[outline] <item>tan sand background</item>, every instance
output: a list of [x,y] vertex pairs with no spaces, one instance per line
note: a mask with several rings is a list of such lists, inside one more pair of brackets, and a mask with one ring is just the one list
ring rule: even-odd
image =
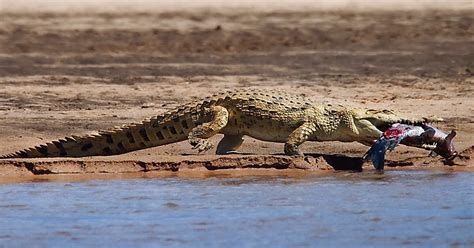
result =
[[[373,108],[391,108],[409,116],[434,115],[445,118],[446,122],[438,125],[445,130],[458,129],[457,146],[460,151],[467,149],[462,160],[456,160],[459,166],[471,164],[474,129],[474,25],[472,1],[276,1],[241,1],[237,4],[226,1],[25,1],[1,0],[0,47],[0,154],[7,153],[73,134],[82,135],[97,130],[138,121],[174,108],[180,104],[225,89],[244,87],[280,88],[305,95],[317,102],[328,102]],[[114,166],[123,161],[192,161],[219,159],[210,152],[207,156],[183,155],[194,154],[187,142],[101,159],[114,162]],[[252,165],[278,164],[287,158],[267,159],[264,155],[282,153],[282,145],[247,139],[241,151],[257,155]],[[341,154],[360,157],[368,148],[361,144],[306,143],[302,150],[315,154]],[[426,151],[407,147],[401,147],[387,157],[395,165],[442,165],[442,161],[426,158]],[[1,163],[13,173],[18,169],[24,174],[49,171],[43,167],[53,160],[29,160],[26,164],[21,161]],[[55,172],[81,172],[81,159],[71,163],[62,163]],[[232,165],[236,168],[245,156],[237,156],[218,162],[219,166]]]
[[89,12],[114,11],[160,12],[171,11],[201,11],[205,9],[210,10],[246,9],[248,11],[253,11],[312,10],[348,10],[352,11],[397,10],[431,10],[435,9],[450,10],[460,10],[473,9],[474,5],[472,1],[468,0],[277,0],[241,0],[237,1],[215,0],[200,0],[194,1],[182,0],[81,0],[2,0],[0,2],[3,11],[14,12],[20,12],[29,11],[36,12],[41,11],[56,12],[85,11]]

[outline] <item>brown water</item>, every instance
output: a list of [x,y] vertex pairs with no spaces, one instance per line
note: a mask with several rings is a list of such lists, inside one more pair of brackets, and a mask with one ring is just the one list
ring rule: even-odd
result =
[[202,179],[171,178],[149,178],[122,180],[95,180],[79,182],[35,182],[0,185],[0,247],[79,247],[88,246],[111,247],[190,247],[354,247],[406,246],[413,247],[474,247],[474,174],[463,172],[429,171],[387,171],[383,175],[367,173],[339,173],[299,178],[283,176],[247,176],[235,178],[210,177]]

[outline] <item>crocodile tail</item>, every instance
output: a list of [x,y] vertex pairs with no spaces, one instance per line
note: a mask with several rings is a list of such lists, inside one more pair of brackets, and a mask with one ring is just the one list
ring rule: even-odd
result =
[[142,122],[121,127],[117,127],[111,130],[98,131],[98,133],[85,136],[74,136],[68,137],[6,155],[0,157],[1,158],[28,158],[51,157],[74,157],[97,156],[103,156],[121,154],[141,149],[163,145],[182,141],[187,139],[188,134],[194,126],[192,118],[184,118],[184,116],[177,116],[169,118],[159,116]]

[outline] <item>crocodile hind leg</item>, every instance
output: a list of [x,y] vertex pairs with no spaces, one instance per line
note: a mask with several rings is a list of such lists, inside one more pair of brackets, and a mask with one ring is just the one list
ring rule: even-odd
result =
[[210,122],[204,123],[192,129],[188,136],[188,141],[193,147],[193,149],[197,149],[199,153],[200,152],[206,151],[212,148],[213,146],[207,139],[220,132],[219,131],[227,125],[228,119],[228,112],[226,108],[219,106],[213,106],[211,109],[213,118]]
[[306,122],[295,130],[290,134],[286,143],[285,142],[284,150],[285,154],[290,156],[294,155],[298,155],[302,156],[304,154],[300,151],[299,146],[306,141],[315,133],[317,129],[315,124],[310,122]]
[[230,135],[226,134],[219,143],[217,147],[216,154],[221,155],[227,154],[236,153],[236,150],[240,147],[244,140],[243,139],[243,135],[240,134],[236,135]]

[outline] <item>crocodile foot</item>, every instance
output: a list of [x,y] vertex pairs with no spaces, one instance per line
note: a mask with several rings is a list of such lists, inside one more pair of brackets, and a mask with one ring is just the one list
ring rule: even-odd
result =
[[285,143],[284,150],[285,154],[289,156],[304,156],[303,152],[301,152],[297,145]]
[[194,138],[189,141],[192,146],[193,146],[192,149],[197,149],[198,152],[201,153],[209,150],[213,148],[213,145],[209,140],[205,139],[198,138]]

